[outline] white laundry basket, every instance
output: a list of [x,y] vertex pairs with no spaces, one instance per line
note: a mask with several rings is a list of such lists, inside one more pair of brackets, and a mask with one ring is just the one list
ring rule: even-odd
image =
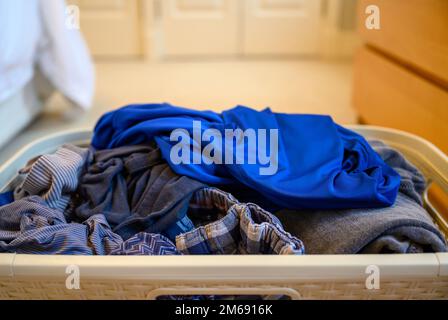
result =
[[[153,299],[165,295],[196,295],[200,294],[239,295],[287,295],[294,299],[448,299],[448,253],[385,255],[333,255],[275,256],[68,256],[42,255],[0,254],[0,299]],[[448,157],[430,143],[418,137],[401,131],[369,126],[352,126],[351,128],[370,139],[379,139],[400,150],[416,165],[420,168],[430,182],[435,182],[448,193]],[[0,168],[0,193],[9,190],[16,184],[17,171],[30,159],[41,154],[54,152],[62,143],[88,144],[92,134],[88,131],[70,131],[41,139],[26,147]],[[66,289],[67,270],[72,264],[80,268],[80,289]],[[367,289],[366,282],[373,265],[379,268],[380,289]],[[425,195],[427,207],[441,229],[447,234],[448,228]]]

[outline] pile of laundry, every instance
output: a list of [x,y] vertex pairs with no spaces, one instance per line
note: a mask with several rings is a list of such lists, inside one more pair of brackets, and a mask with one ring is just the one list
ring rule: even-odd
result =
[[421,173],[397,151],[379,141],[367,141],[361,136],[336,124],[329,116],[274,113],[270,110],[257,111],[240,106],[222,113],[192,110],[165,104],[129,105],[106,114],[97,122],[91,146],[62,145],[54,154],[45,154],[30,160],[19,172],[15,189],[0,195],[0,252],[36,254],[113,255],[300,254],[407,253],[442,252],[447,251],[446,240],[422,205],[422,194],[427,184]]

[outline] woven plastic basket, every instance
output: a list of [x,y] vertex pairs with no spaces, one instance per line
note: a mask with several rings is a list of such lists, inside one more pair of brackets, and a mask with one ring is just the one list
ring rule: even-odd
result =
[[[0,254],[0,299],[155,299],[162,295],[179,295],[215,294],[224,295],[286,295],[294,299],[448,299],[448,253],[387,255],[356,255],[252,256],[65,256],[43,255]],[[435,182],[448,194],[448,157],[430,143],[418,137],[401,131],[369,126],[352,126],[351,128],[370,139],[379,139],[400,150],[416,165],[420,168],[430,182]],[[40,154],[53,152],[63,143],[88,144],[92,134],[87,130],[60,133],[37,141],[24,148],[0,168],[0,193],[12,189],[17,183],[17,171],[30,159]],[[67,267],[75,265],[79,268],[80,289],[67,289]],[[448,235],[448,226],[441,216],[429,202],[425,194],[427,208],[441,229]],[[379,289],[368,289],[371,266],[379,272]]]

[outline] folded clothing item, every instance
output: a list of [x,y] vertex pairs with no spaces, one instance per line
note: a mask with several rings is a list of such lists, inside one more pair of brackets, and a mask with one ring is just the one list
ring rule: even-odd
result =
[[198,227],[191,231],[176,236],[176,247],[183,254],[288,254],[304,254],[304,245],[299,239],[284,231],[281,223],[276,217],[254,204],[248,204],[240,203],[230,194],[214,188],[204,188],[194,193],[190,203],[188,215]]
[[110,253],[110,255],[150,255],[148,256],[157,255],[178,255],[180,254],[177,250],[175,245],[167,238],[162,235],[158,234],[151,234],[142,232],[129,239],[125,241],[117,248]]
[[43,155],[32,160],[19,173],[25,176],[23,181],[14,191],[14,195],[15,201],[29,196],[38,195],[47,203],[50,208],[57,209],[61,211],[65,210],[70,202],[71,194],[77,190],[79,177],[88,155],[88,148],[80,148],[73,145],[64,145],[53,154]]
[[116,248],[123,240],[118,235],[114,234],[104,216],[100,214],[92,216],[82,223],[67,223],[63,213],[59,210],[50,208],[47,202],[37,196],[32,196],[15,201],[10,204],[0,207],[0,252],[9,252],[27,254],[55,254],[88,255],[104,255],[109,254],[111,250]]
[[[394,203],[400,183],[400,176],[383,161],[372,149],[362,136],[339,126],[328,116],[272,113],[270,109],[259,111],[240,106],[220,114],[210,111],[196,111],[165,104],[148,104],[144,105],[131,105],[105,114],[96,125],[92,145],[98,149],[114,148],[126,145],[144,144],[155,139],[164,158],[174,172],[215,186],[228,185],[227,190],[232,190],[232,184],[241,183],[258,192],[260,199],[267,199],[281,208],[335,209],[340,208],[372,208],[389,206]],[[255,146],[242,145],[246,139],[236,137],[229,148],[221,139],[210,139],[211,128],[224,138],[228,129],[252,130],[252,134],[266,133],[264,139],[257,137]],[[191,150],[191,158],[201,160],[198,164],[194,161],[177,163],[171,159],[171,150],[180,143]],[[232,157],[241,149],[246,150],[242,163],[234,163],[220,164],[215,161],[217,156],[231,151]],[[202,151],[202,140],[208,141],[215,151],[212,155]],[[273,172],[266,173],[266,164],[260,158],[260,154],[269,159]],[[182,130],[182,136],[173,140],[169,133],[176,129]],[[258,155],[258,162],[253,164],[248,161],[248,155]],[[200,127],[196,127],[194,121],[199,121]]]
[[125,240],[127,240],[140,232],[153,233],[162,233],[174,241],[176,235],[191,230],[194,226],[186,214],[192,194],[199,189],[204,187],[204,184],[184,176],[180,176],[173,172],[162,158],[158,148],[154,144],[145,146],[128,146],[107,150],[95,151],[90,159],[87,170],[82,176],[80,181],[79,192],[75,213],[77,218],[83,220],[100,213],[105,215],[113,230]]
[[421,195],[425,189],[426,184],[423,175],[397,151],[378,141],[372,141],[371,145],[385,161],[389,165],[401,175],[401,182],[398,196],[396,202],[392,207],[379,209],[360,209],[331,211],[289,210],[281,211],[275,214],[283,223],[287,231],[300,236],[306,247],[308,254],[344,254],[367,253],[406,253],[445,252],[447,248],[445,239],[423,207]]

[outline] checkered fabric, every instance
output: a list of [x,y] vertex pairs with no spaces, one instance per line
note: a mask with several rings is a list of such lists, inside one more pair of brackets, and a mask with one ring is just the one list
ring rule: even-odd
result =
[[190,207],[189,216],[199,227],[189,232],[176,236],[176,247],[183,254],[293,254],[299,255],[304,253],[304,245],[299,239],[286,232],[277,218],[257,205],[240,203],[231,195],[215,188],[205,188],[194,193]]

